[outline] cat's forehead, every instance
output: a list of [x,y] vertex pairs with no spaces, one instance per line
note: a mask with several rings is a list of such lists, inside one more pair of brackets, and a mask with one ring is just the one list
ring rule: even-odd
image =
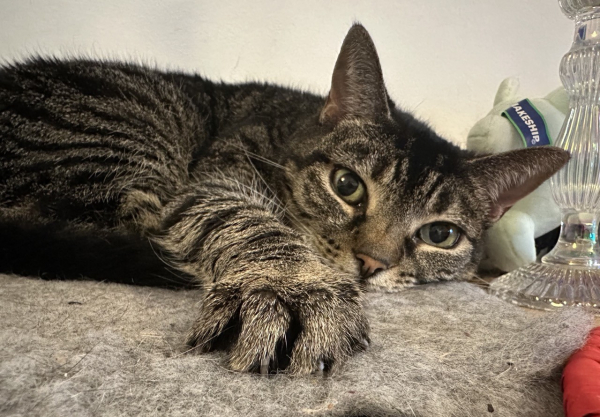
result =
[[408,131],[394,127],[354,122],[340,126],[334,138],[336,145],[330,149],[333,162],[354,170],[365,181],[371,200],[371,207],[376,207],[380,216],[390,219],[402,212],[402,217],[410,213],[417,223],[428,217],[433,218],[442,214],[449,220],[459,220],[469,214],[469,204],[464,204],[470,190],[461,177],[461,166],[466,158],[458,148],[436,136],[432,137],[430,131]]
[[455,146],[440,139],[428,131],[422,132],[415,131],[409,132],[394,125],[366,123],[358,121],[349,121],[340,125],[332,134],[330,146],[330,154],[337,163],[356,169],[361,174],[375,179],[408,183],[422,182],[423,178],[433,172],[445,174],[451,174],[458,171],[464,159]]
[[394,136],[387,132],[378,125],[355,120],[341,123],[330,136],[329,150],[333,158],[341,162],[350,162],[354,165],[375,168],[372,166],[384,162],[390,162],[397,160],[403,156],[403,151],[394,146]]

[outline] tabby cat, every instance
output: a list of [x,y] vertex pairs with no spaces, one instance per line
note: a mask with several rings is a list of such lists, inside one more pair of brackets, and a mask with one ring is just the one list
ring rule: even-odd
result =
[[459,149],[395,106],[386,91],[378,58],[370,36],[360,24],[355,24],[346,36],[334,69],[328,98],[267,84],[225,84],[178,72],[166,72],[126,63],[34,58],[0,68],[0,265],[1,271],[64,278],[84,277],[142,284],[192,284],[202,286],[203,303],[187,340],[200,351],[227,349],[229,368],[241,371],[307,373],[331,370],[368,343],[368,325],[360,303],[363,288],[394,290],[417,284],[471,277],[479,260],[483,232],[519,199],[534,189],[568,161],[568,153],[553,147],[527,149],[491,156],[476,156]]

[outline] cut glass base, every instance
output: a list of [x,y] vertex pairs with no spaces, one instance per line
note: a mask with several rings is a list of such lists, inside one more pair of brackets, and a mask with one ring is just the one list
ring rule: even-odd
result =
[[500,298],[517,305],[536,309],[549,310],[570,306],[579,306],[589,309],[595,314],[600,315],[600,269],[589,269],[569,267],[552,264],[534,263],[497,278],[490,286],[490,292]]
[[[490,287],[491,293],[514,304],[538,309],[549,310],[570,306],[582,306],[600,315],[600,100],[600,0],[559,0],[560,6],[567,15],[576,21],[572,47],[563,58],[560,65],[560,76],[569,98],[569,112],[555,142],[556,146],[568,151],[571,156],[570,162],[550,179],[552,194],[562,214],[560,238],[554,249],[539,262],[518,269],[495,280]],[[545,208],[541,205],[535,209],[543,212]]]

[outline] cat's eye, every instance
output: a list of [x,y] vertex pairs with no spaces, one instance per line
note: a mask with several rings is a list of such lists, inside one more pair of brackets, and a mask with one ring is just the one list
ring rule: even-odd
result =
[[341,168],[333,171],[332,182],[332,186],[336,193],[347,203],[351,205],[357,205],[364,201],[366,194],[366,188],[363,182],[357,174],[345,168]]
[[451,248],[456,245],[460,237],[460,229],[454,224],[446,222],[435,222],[422,226],[419,230],[418,235],[421,240],[427,244],[437,247],[447,249]]

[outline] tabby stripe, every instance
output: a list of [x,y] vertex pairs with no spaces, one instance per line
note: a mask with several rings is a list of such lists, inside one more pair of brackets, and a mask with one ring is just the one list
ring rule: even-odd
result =
[[[39,117],[45,116],[44,123],[57,129],[55,134],[59,134],[63,131],[77,134],[81,137],[99,139],[98,146],[105,146],[112,149],[122,149],[126,152],[141,153],[144,141],[132,139],[130,134],[112,130],[102,127],[76,125],[45,110],[40,112]],[[84,146],[82,142],[78,142],[70,140],[68,143],[62,144],[56,141],[48,142],[40,142],[40,145],[57,146],[71,147]],[[17,111],[16,114],[24,118],[31,117],[35,117],[38,113],[31,113],[29,109],[24,112]],[[144,154],[158,162],[159,156],[144,151]],[[21,135],[19,143],[31,143],[31,138],[29,140]],[[51,139],[47,132],[43,132],[46,136],[46,138]],[[132,147],[125,147],[126,143]],[[118,141],[112,138],[118,138]]]
[[444,176],[439,173],[437,173],[437,175],[435,179],[431,185],[430,185],[428,190],[424,198],[424,201],[429,201],[440,186],[440,185],[444,183]]
[[255,241],[252,244],[244,245],[244,250],[243,252],[244,256],[252,258],[254,254],[258,254],[272,252],[270,253],[289,254],[293,254],[298,251],[305,250],[306,246],[300,243],[280,243],[282,242],[274,243],[267,243]]
[[405,174],[408,170],[408,159],[409,158],[405,157],[403,158],[399,158],[395,165],[394,170],[393,177],[398,183],[405,175]]
[[75,141],[67,142],[57,142],[47,141],[43,139],[34,141],[32,136],[24,137],[16,137],[10,134],[8,135],[3,135],[3,139],[9,141],[26,152],[28,157],[33,153],[39,152],[42,154],[66,152],[71,151],[101,149],[117,153],[128,154],[134,153],[138,156],[142,156],[142,159],[149,159],[155,162],[161,162],[160,158],[154,154],[146,152],[138,147],[126,147],[125,144],[135,145],[136,143],[131,141],[121,140],[112,142],[102,141],[102,137],[90,135],[86,137],[94,141],[84,142],[79,142]]
[[263,241],[268,239],[269,241],[274,240],[274,243],[278,243],[281,242],[281,239],[271,239],[274,238],[280,238],[284,236],[284,233],[280,230],[274,230],[270,231],[264,232],[253,237],[244,243],[248,245],[252,245],[258,242],[262,244]]
[[[195,230],[196,235],[191,244],[191,246],[198,249],[202,247],[209,234],[214,233],[221,232],[228,227],[227,222],[233,217],[237,215],[242,208],[233,208],[226,211],[217,212],[206,218],[200,219],[199,229]],[[190,225],[190,228],[197,226],[195,225]]]
[[[36,111],[31,111],[30,103],[27,108],[23,109],[24,104],[18,103],[13,103],[11,109],[24,116],[30,119],[42,118],[49,124],[69,129],[76,132],[75,125],[61,118],[56,115],[42,109],[32,109]],[[163,130],[161,129],[162,136],[169,137],[172,129]],[[159,124],[152,122],[149,120],[144,120],[145,123],[149,124],[151,123],[156,130],[159,130]],[[161,119],[166,120],[174,119],[172,117],[163,118]],[[147,111],[143,113],[146,113],[154,114],[154,111],[150,112]],[[155,143],[161,147],[159,140]],[[173,152],[171,151],[169,156],[173,157]],[[101,133],[109,133],[111,132],[99,131]],[[68,125],[60,123],[61,120]],[[39,91],[44,95],[45,91]],[[37,97],[38,100],[33,101],[39,101],[41,97]],[[155,101],[155,105],[160,102]],[[164,145],[161,146],[166,150]],[[177,120],[177,124],[181,123]],[[148,110],[154,110],[153,108]],[[149,99],[148,101],[153,101]]]
[[169,229],[174,226],[181,221],[182,221],[185,216],[185,212],[192,207],[198,204],[201,200],[205,198],[203,195],[197,195],[193,194],[195,195],[190,195],[185,198],[182,203],[179,204],[174,211],[169,214],[162,222],[161,229],[165,232]]
[[[138,147],[151,145],[154,150],[161,151],[167,156],[166,160],[179,160],[181,157],[180,147],[176,146],[170,146],[169,138],[172,136],[173,132],[162,129],[159,123],[147,118],[143,120],[135,113],[128,112],[126,116],[120,115],[114,115],[89,107],[90,113],[100,121],[106,123],[114,123],[123,131],[129,131],[129,134],[137,139],[136,143]],[[138,124],[133,124],[134,119],[140,122]],[[82,108],[86,109],[87,105],[82,105]]]
[[450,199],[451,201],[451,191],[447,190],[441,190],[436,196],[436,200],[432,206],[432,210],[437,214],[443,213],[448,210]]

